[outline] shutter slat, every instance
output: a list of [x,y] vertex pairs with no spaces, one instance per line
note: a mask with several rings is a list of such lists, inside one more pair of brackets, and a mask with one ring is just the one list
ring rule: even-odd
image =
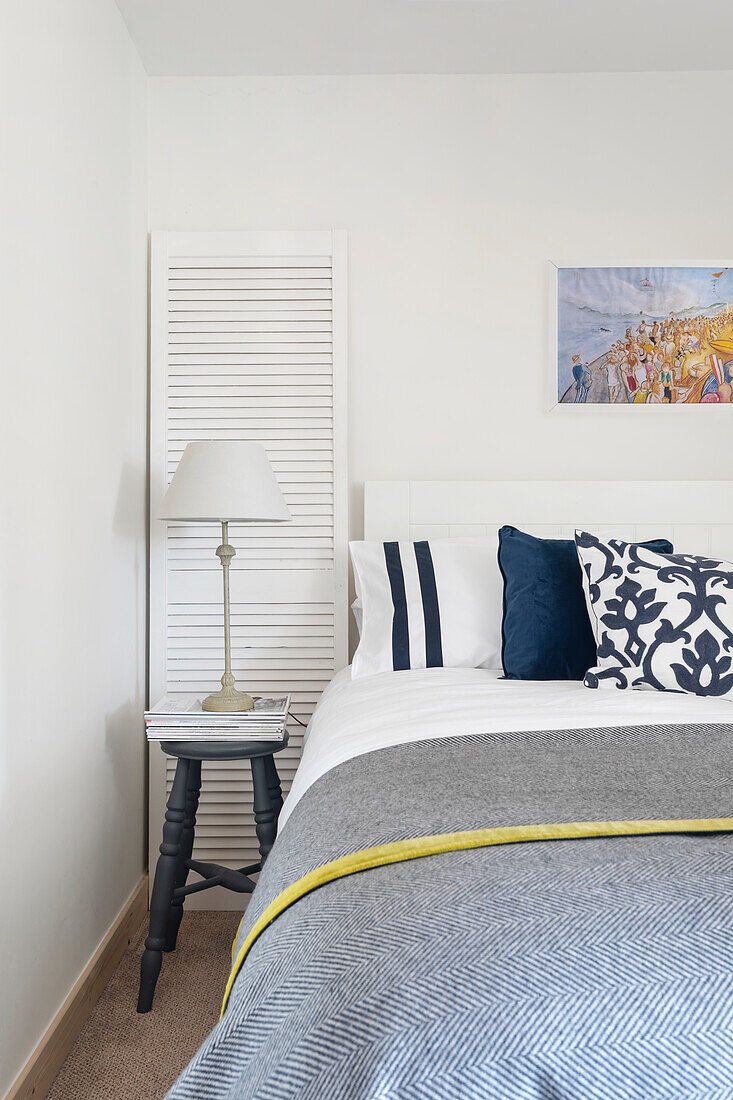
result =
[[200,412],[210,409],[220,410],[222,399],[227,401],[227,409],[257,409],[266,410],[276,408],[303,408],[311,406],[319,408],[332,408],[332,395],[329,388],[318,386],[319,392],[315,393],[302,389],[290,388],[290,392],[285,393],[249,392],[210,396],[201,393],[194,395],[172,395],[168,405],[174,415],[178,415],[177,410],[190,410]]
[[[312,308],[324,309],[329,307],[331,302],[330,292],[322,289],[298,288],[289,289],[267,288],[250,289],[233,286],[223,286],[219,288],[175,287],[170,290],[169,303],[184,302],[241,302],[272,303],[274,308],[288,308],[290,302],[297,302],[301,310],[307,309],[307,303],[313,303]],[[257,307],[263,309],[261,304]]]
[[310,302],[305,309],[291,308],[298,303],[288,303],[286,308],[262,308],[263,303],[253,304],[235,302],[219,303],[213,301],[208,303],[182,302],[172,304],[167,315],[169,327],[187,324],[213,324],[219,321],[230,321],[249,326],[261,324],[269,330],[271,326],[281,323],[292,323],[302,327],[306,331],[315,327],[331,326],[333,321],[333,312],[329,302],[322,308],[314,308]]
[[239,318],[234,314],[222,316],[212,316],[206,319],[204,314],[199,320],[193,321],[188,316],[184,319],[169,315],[169,333],[171,338],[189,334],[209,334],[216,335],[230,333],[234,335],[265,333],[269,336],[280,333],[301,335],[322,334],[332,333],[331,315],[323,319],[309,317],[301,319],[256,319],[246,316]]
[[325,269],[332,272],[332,259],[330,254],[321,256],[296,257],[292,255],[277,257],[273,255],[249,255],[245,257],[228,258],[214,254],[209,257],[198,256],[186,257],[169,255],[167,270],[167,278],[182,272],[202,273],[211,272],[217,277],[221,272],[249,270],[260,272],[271,272],[278,268],[284,271],[311,269],[318,271]]
[[[264,362],[259,365],[250,364],[251,369],[247,373],[248,383],[270,383],[274,385],[280,382],[288,384],[300,381],[303,377],[314,378],[320,377],[324,382],[329,382],[332,375],[332,366],[330,362],[304,363],[289,363],[287,371],[277,362]],[[172,385],[198,385],[204,382],[209,386],[222,385],[247,384],[241,382],[242,373],[236,369],[236,365],[219,366],[208,364],[187,364],[171,369],[169,376]]]
[[311,378],[298,379],[295,385],[288,380],[263,382],[260,378],[251,384],[198,386],[191,383],[180,385],[176,383],[169,386],[169,399],[171,406],[189,403],[200,402],[202,407],[207,407],[210,403],[217,405],[225,398],[230,399],[257,397],[285,398],[296,397],[332,397],[332,387],[324,382],[322,377],[315,376]]

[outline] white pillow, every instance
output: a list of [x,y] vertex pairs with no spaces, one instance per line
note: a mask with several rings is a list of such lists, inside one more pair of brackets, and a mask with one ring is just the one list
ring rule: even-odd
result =
[[361,602],[358,598],[351,603],[351,609],[355,622],[358,635],[361,636],[362,630],[363,614]]
[[598,646],[595,666],[587,671],[584,682],[587,687],[642,688],[733,698],[733,564],[716,559],[680,554],[661,554],[640,545],[614,540],[604,541],[589,533],[577,531],[576,544],[580,564],[587,581],[586,599]]
[[363,619],[359,644],[352,663],[353,678],[386,671],[432,667],[500,668],[503,585],[497,562],[498,536],[487,538],[438,539],[415,542],[350,542],[357,597],[361,605]]

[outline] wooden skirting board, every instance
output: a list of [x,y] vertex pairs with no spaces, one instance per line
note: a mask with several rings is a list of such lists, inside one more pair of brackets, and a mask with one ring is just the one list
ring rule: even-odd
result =
[[7,1094],[5,1100],[43,1100],[95,1004],[108,983],[124,952],[131,942],[146,914],[148,903],[147,874],[141,879],[80,976]]

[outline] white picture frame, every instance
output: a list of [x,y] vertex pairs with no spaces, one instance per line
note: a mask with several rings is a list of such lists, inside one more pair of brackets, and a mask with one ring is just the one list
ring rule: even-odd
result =
[[[726,282],[730,282],[731,295],[730,304],[733,310],[733,261],[687,260],[635,260],[606,258],[598,261],[583,260],[579,262],[569,259],[548,261],[548,304],[549,316],[548,333],[547,380],[548,406],[550,410],[569,407],[577,404],[611,408],[611,401],[586,400],[577,402],[565,399],[561,396],[559,382],[561,366],[560,358],[565,353],[562,345],[567,342],[560,331],[559,310],[559,294],[560,272],[567,269],[576,270],[588,269],[593,270],[607,269],[639,273],[645,271],[658,271],[662,269],[692,269],[714,272],[726,272]],[[686,408],[701,404],[732,404],[729,400],[711,400],[707,397],[705,403],[698,400],[665,401],[617,400],[616,405],[661,404],[675,405]],[[733,380],[733,371],[729,370],[722,378]],[[722,386],[721,395],[727,397],[727,390]],[[721,299],[721,308],[725,308],[726,300]],[[731,339],[733,339],[733,320],[731,326]],[[609,340],[615,335],[611,331]]]

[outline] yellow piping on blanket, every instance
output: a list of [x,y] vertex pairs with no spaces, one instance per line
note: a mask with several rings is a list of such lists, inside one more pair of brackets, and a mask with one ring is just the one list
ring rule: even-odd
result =
[[433,835],[398,841],[358,851],[320,866],[294,882],[274,899],[254,924],[234,960],[225,991],[220,1018],[223,1017],[234,982],[250,948],[267,926],[293,903],[324,884],[366,869],[450,851],[521,842],[609,836],[627,836],[697,832],[733,832],[733,818],[601,821],[500,827]]

